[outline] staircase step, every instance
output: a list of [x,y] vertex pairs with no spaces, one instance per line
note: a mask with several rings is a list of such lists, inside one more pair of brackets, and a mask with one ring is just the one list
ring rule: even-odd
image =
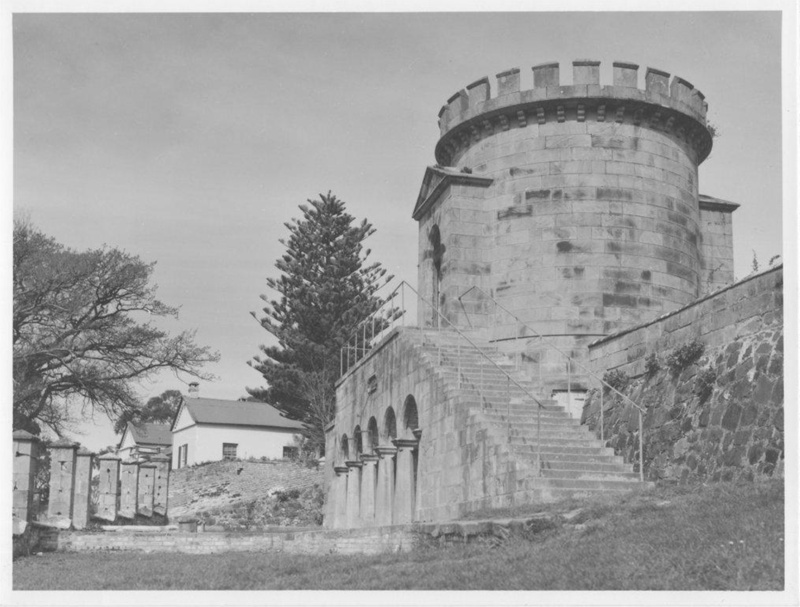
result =
[[[541,438],[542,447],[550,446],[560,448],[567,448],[590,449],[594,450],[599,449],[606,448],[603,442],[596,440],[591,440],[579,438],[548,437],[543,435]],[[538,444],[535,436],[511,436],[509,442],[513,447],[524,446],[535,446]]]
[[543,411],[538,415],[535,409],[523,412],[511,412],[509,416],[505,407],[495,406],[488,404],[482,408],[480,403],[469,403],[470,408],[480,412],[490,418],[497,419],[508,420],[513,424],[518,424],[529,423],[535,425],[539,422],[559,423],[570,426],[580,426],[580,420],[572,417],[565,412],[557,412]]
[[553,502],[569,498],[590,497],[608,494],[624,494],[633,491],[640,491],[652,485],[648,483],[630,483],[630,487],[610,488],[597,489],[595,488],[575,488],[553,487],[550,486],[515,492],[514,498],[517,503],[544,503]]
[[633,473],[633,465],[624,463],[606,463],[585,461],[555,460],[543,460],[541,467],[542,472],[580,470],[592,472],[615,472],[620,471],[624,473]]
[[604,471],[583,469],[542,469],[543,478],[550,478],[588,480],[602,480],[611,479],[628,480],[632,479],[638,481],[639,477],[638,473],[619,470]]
[[506,423],[496,423],[493,427],[506,431],[513,438],[518,438],[535,439],[539,436],[544,439],[585,440],[597,441],[603,445],[606,441],[600,441],[586,431],[584,427],[578,426],[561,428],[547,427],[542,427],[538,432],[535,427],[527,430],[512,426],[509,431]]
[[567,478],[546,478],[546,481],[549,486],[567,489],[626,489],[633,485],[638,484],[638,479],[612,479],[590,480]]
[[[541,443],[542,452],[546,451],[552,453],[572,453],[576,455],[605,455],[606,450],[610,455],[613,455],[613,449],[604,446],[597,440],[595,445],[587,441],[560,440],[556,439],[549,440],[543,439]],[[523,451],[529,448],[534,451],[538,450],[538,444],[535,439],[525,439],[517,437],[512,437],[508,443],[512,449]]]
[[512,501],[550,501],[564,497],[626,492],[648,486],[639,482],[632,464],[628,464],[568,411],[566,407],[551,398],[540,398],[542,379],[529,376],[510,358],[484,339],[469,335],[477,350],[454,331],[424,330],[418,334],[426,364],[432,365],[447,396],[455,406],[468,408],[470,432],[487,430],[488,438],[507,455],[517,470],[519,482]]
[[[610,454],[563,452],[555,452],[543,446],[541,453],[542,467],[546,468],[548,463],[563,462],[578,462],[610,464],[624,463],[624,457]],[[520,458],[524,458],[528,463],[535,462],[537,458],[537,449],[517,446],[513,450]]]

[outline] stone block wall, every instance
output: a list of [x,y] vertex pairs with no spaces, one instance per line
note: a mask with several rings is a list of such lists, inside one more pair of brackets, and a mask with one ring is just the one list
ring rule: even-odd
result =
[[[432,308],[436,305],[448,321],[459,327],[466,327],[471,322],[485,325],[486,309],[463,309],[458,301],[458,297],[472,286],[491,287],[490,258],[494,236],[491,227],[491,210],[485,205],[484,196],[489,180],[474,180],[468,175],[435,174],[431,176],[440,178],[441,193],[430,207],[420,217],[418,250],[418,290],[420,297],[429,303],[417,305],[417,326],[438,327],[440,322]],[[471,313],[471,318],[467,320],[465,313]]]
[[197,554],[207,554],[231,552],[282,552],[320,555],[335,554],[378,554],[386,552],[407,552],[420,543],[421,537],[411,526],[358,529],[331,531],[312,531],[249,533],[183,533],[176,531],[147,532],[143,531],[75,532],[52,530],[42,530],[37,550],[48,551],[78,552],[111,550],[118,551],[167,552]]
[[[452,520],[470,510],[493,506],[502,507],[514,488],[516,469],[505,442],[491,436],[465,406],[459,406],[455,393],[445,389],[445,383],[438,374],[434,348],[423,355],[423,338],[417,329],[405,328],[396,330],[339,381],[336,394],[337,410],[335,422],[326,433],[326,467],[331,489],[326,500],[325,526],[340,527],[426,521]],[[346,500],[339,497],[347,492],[361,491],[361,478],[368,478],[375,488],[376,500],[365,515],[352,512],[364,505],[356,496],[348,494]],[[413,450],[413,475],[407,480],[398,476],[407,472],[402,459],[405,447]],[[375,478],[364,472],[374,451],[381,453]],[[395,494],[382,495],[383,478],[395,479]],[[405,499],[411,499],[410,511],[397,518],[399,510],[405,508]],[[337,503],[345,509],[336,512]]]
[[[419,284],[421,291],[434,297],[458,328],[486,328],[504,352],[526,360],[530,373],[547,376],[547,389],[566,389],[565,362],[526,338],[539,334],[555,341],[558,347],[583,361],[588,341],[668,313],[732,280],[731,212],[737,205],[699,195],[698,168],[710,151],[713,137],[706,125],[707,106],[703,94],[684,79],[652,68],[646,70],[643,89],[638,89],[639,65],[615,61],[613,83],[600,84],[600,62],[581,60],[572,63],[573,84],[562,83],[559,63],[533,66],[533,89],[521,90],[522,74],[518,68],[498,73],[496,91],[490,78],[480,79],[452,96],[439,114],[440,136],[435,152],[438,165],[428,168],[413,216],[419,223]],[[440,277],[432,271],[430,237],[435,225],[442,238]],[[446,187],[435,186],[434,174],[445,182],[466,171],[474,181]],[[472,286],[481,286],[487,294],[458,300]],[[493,297],[508,313],[491,303]]]
[[[590,348],[591,361],[596,371],[617,370],[629,378],[625,394],[645,408],[644,425],[645,472],[648,479],[709,480],[753,479],[762,476],[782,475],[784,458],[783,279],[782,266],[747,278],[660,319],[595,342]],[[633,407],[606,393],[604,400],[604,434],[610,446],[633,461],[638,445],[638,417]],[[699,358],[674,371],[668,367],[669,356],[693,340],[702,343],[704,350]],[[585,405],[582,419],[599,433],[599,392],[593,392]]]
[[740,205],[712,198],[708,196],[700,195],[699,199],[700,219],[700,241],[701,257],[700,294],[705,295],[713,292],[734,282],[733,265],[733,249],[732,214]]

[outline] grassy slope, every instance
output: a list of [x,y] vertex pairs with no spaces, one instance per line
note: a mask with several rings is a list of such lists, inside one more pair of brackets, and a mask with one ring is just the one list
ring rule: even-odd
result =
[[528,539],[513,538],[496,548],[478,544],[422,549],[413,553],[375,556],[317,556],[239,553],[205,555],[114,553],[52,554],[21,559],[14,563],[14,589],[43,589],[414,589],[597,590],[602,589],[707,590],[783,590],[784,504],[783,483],[777,480],[759,484],[719,484],[703,487],[664,487],[611,504],[605,501],[583,502],[582,528],[563,526]]

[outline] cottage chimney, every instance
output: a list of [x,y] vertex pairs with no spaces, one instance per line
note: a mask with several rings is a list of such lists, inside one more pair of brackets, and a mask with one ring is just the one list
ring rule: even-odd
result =
[[197,382],[193,382],[189,383],[189,390],[188,388],[189,397],[196,398],[200,397],[199,396],[199,383]]

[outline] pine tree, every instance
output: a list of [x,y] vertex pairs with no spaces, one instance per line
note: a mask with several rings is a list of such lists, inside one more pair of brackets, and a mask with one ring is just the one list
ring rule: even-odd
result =
[[365,261],[371,252],[361,244],[375,231],[367,219],[354,226],[355,218],[346,212],[344,203],[330,193],[300,206],[302,217],[285,224],[290,233],[289,239],[280,241],[287,251],[274,264],[281,274],[278,278],[267,278],[267,286],[279,295],[276,299],[260,296],[266,302],[261,319],[252,313],[262,326],[278,340],[278,346],[260,346],[261,353],[248,363],[263,375],[268,387],[246,390],[253,396],[274,406],[288,417],[306,423],[311,448],[319,449],[324,443],[324,427],[333,417],[335,409],[335,381],[339,375],[340,350],[359,323],[378,310],[382,301],[375,293],[392,279],[378,262],[369,264]]

